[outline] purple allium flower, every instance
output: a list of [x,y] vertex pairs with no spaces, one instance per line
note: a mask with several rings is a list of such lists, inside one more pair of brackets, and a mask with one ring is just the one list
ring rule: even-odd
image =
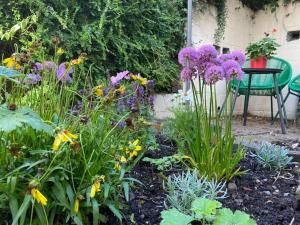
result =
[[42,77],[40,75],[36,74],[27,74],[29,75],[25,75],[25,77],[23,81],[25,84],[31,85],[38,84],[42,79]]
[[218,52],[213,45],[203,45],[199,48],[198,47],[197,53],[198,51],[199,60],[202,62],[208,61],[207,62],[211,61],[211,60],[216,58],[218,54]]
[[196,49],[192,47],[189,47],[185,48],[181,49],[181,50],[178,55],[178,61],[181,65],[185,65],[187,60],[189,61],[191,67],[193,67],[196,61],[197,61],[198,55]]
[[243,71],[242,71],[240,66],[238,62],[234,60],[229,60],[225,62],[224,61],[223,66],[222,64],[225,74],[226,81],[227,80],[231,80],[229,79],[235,78],[239,80],[242,80],[244,75]]
[[234,51],[230,54],[231,58],[232,59],[238,62],[240,66],[241,64],[241,66],[245,63],[246,59],[245,54],[240,51]]
[[43,64],[45,70],[48,70],[50,73],[54,68],[55,70],[57,66],[56,65],[53,61],[45,61]]
[[37,71],[42,71],[44,68],[43,64],[38,62],[34,64],[34,70]]
[[151,110],[155,111],[154,110],[154,99],[155,101],[154,95],[150,95],[149,98],[149,103]]
[[126,79],[130,78],[129,77],[129,73],[131,72],[127,71],[124,71],[122,72],[116,74],[118,75],[114,76],[113,76],[109,79],[111,79],[111,82],[112,86],[116,86],[115,85],[120,83],[121,80],[125,78]]
[[209,67],[206,71],[204,75],[204,79],[205,83],[209,84],[213,84],[220,80],[222,80],[224,77],[224,71],[222,67],[220,66],[213,66]]
[[60,81],[67,81],[68,83],[72,83],[72,79],[70,75],[73,73],[73,68],[71,67],[67,68],[65,63],[61,63],[58,68],[57,73],[57,79]]
[[221,62],[225,62],[229,60],[232,60],[232,56],[229,52],[228,54],[224,54],[220,55],[219,59]]
[[191,80],[193,76],[193,72],[192,69],[188,68],[189,67],[184,67],[181,71],[181,80],[186,81]]

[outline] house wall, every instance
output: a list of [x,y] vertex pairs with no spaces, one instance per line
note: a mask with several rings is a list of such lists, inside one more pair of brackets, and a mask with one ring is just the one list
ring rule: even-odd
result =
[[[264,32],[271,32],[274,27],[278,31],[273,35],[281,45],[276,55],[285,59],[290,62],[293,68],[293,75],[300,74],[300,39],[295,41],[287,42],[286,37],[288,31],[300,30],[300,4],[290,5],[286,7],[281,7],[273,14],[270,10],[264,11],[259,11],[255,13],[251,10],[243,6],[239,0],[227,0],[228,14],[224,36],[220,43],[221,50],[224,47],[233,50],[240,50],[244,51],[247,45],[251,42],[257,41],[264,36]],[[216,19],[216,9],[212,6],[208,7],[204,12],[200,12],[199,5],[194,5],[193,12],[193,20],[192,27],[193,31],[192,40],[194,46],[198,46],[202,44],[212,44],[214,41],[213,37],[217,26]],[[251,96],[249,106],[249,112],[254,115],[263,116],[270,116],[270,97],[261,97]],[[174,99],[174,95],[166,95],[164,96],[158,95],[155,106],[157,118],[164,118],[171,115],[168,109],[175,105],[176,101],[169,101]],[[295,96],[290,96],[286,104],[288,118],[293,119],[296,115],[296,108],[297,100]],[[218,82],[217,87],[218,104],[221,105],[225,97],[225,82]],[[235,110],[235,114],[241,114],[243,110],[244,96],[238,98]],[[273,99],[275,111],[277,111],[275,99]],[[287,92],[287,88],[284,89],[284,96]]]

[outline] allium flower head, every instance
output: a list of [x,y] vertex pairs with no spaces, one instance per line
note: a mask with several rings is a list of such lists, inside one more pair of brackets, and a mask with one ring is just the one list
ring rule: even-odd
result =
[[239,80],[242,80],[244,75],[243,71],[242,71],[240,66],[238,62],[234,60],[229,60],[223,63],[223,67],[225,74],[226,81],[227,80],[231,80],[229,79],[235,78]]
[[192,47],[189,47],[185,48],[181,49],[181,50],[178,55],[178,61],[181,65],[185,65],[187,60],[190,62],[188,63],[194,64],[196,61],[198,57],[198,55],[196,49]]
[[44,69],[49,71],[50,72],[54,69],[58,68],[57,67],[56,64],[52,61],[45,61],[43,64]]
[[206,61],[211,61],[211,60],[216,58],[218,54],[218,52],[215,48],[214,46],[210,45],[202,45],[197,51],[199,56],[199,60],[203,62]]
[[193,72],[192,69],[188,68],[189,67],[184,67],[181,71],[181,80],[186,81],[191,80],[193,76]]
[[209,84],[213,84],[220,80],[222,80],[224,77],[224,71],[222,67],[220,66],[213,66],[209,67],[206,71],[204,75],[204,79],[205,83]]
[[240,66],[241,65],[242,66],[245,62],[246,59],[245,54],[240,51],[234,51],[230,54],[231,58],[232,59],[238,62]]
[[129,71],[122,71],[124,72],[117,73],[117,74],[116,76],[112,76],[111,79],[112,86],[116,86],[115,85],[120,83],[121,80],[125,78],[126,79],[130,78],[129,77]]

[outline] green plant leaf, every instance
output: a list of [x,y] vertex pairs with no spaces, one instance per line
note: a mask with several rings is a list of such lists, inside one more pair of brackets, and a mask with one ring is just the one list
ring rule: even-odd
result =
[[111,204],[113,203],[108,203],[107,205],[108,207],[113,213],[120,221],[122,220],[122,216],[120,212],[115,206],[116,205]]
[[206,198],[198,198],[192,202],[192,205],[191,210],[195,213],[197,218],[200,219],[212,220],[212,219],[216,213],[216,210],[221,207],[222,204],[219,202],[215,200],[211,200]]
[[168,210],[162,211],[161,215],[163,220],[161,221],[160,225],[189,225],[194,219],[193,217],[182,213],[177,210],[178,209],[173,208]]
[[42,131],[50,135],[54,132],[53,131],[52,127],[44,122],[39,116],[39,115],[34,112],[29,108],[26,107],[18,109],[14,111],[8,109],[4,106],[0,106],[0,131],[9,132],[16,130],[19,127],[21,127],[25,125],[30,127],[38,131]]
[[122,184],[124,192],[124,195],[127,202],[129,201],[129,186],[128,182],[123,182]]
[[252,219],[250,217],[247,213],[237,210],[234,214],[230,209],[226,208],[222,208],[224,209],[219,210],[214,221],[213,225],[256,225],[257,223]]
[[13,217],[13,221],[12,225],[17,225],[18,223],[19,218],[23,215],[26,214],[31,198],[31,195],[25,195],[23,202],[14,218]]

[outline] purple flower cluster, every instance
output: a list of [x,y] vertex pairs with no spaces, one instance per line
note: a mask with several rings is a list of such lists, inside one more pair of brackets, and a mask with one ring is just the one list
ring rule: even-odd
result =
[[111,78],[111,82],[112,86],[114,86],[120,83],[121,80],[125,78],[125,79],[129,79],[129,73],[131,72],[127,71],[122,71],[124,72],[117,73],[117,75],[116,76],[112,76]]
[[39,83],[42,79],[42,78],[39,74],[35,74],[32,73],[25,75],[23,82],[28,85],[35,85]]
[[226,79],[227,81],[232,79],[236,79],[243,80],[243,73],[240,67],[244,64],[246,57],[242,52],[238,51],[233,51],[232,53],[219,55],[217,51],[214,46],[210,45],[204,45],[198,48],[191,48],[193,47],[184,48],[180,51],[178,56],[179,62],[183,67],[181,71],[181,79],[184,81],[192,80],[195,77],[199,76],[203,79],[206,84],[211,84],[215,83],[220,80]]

